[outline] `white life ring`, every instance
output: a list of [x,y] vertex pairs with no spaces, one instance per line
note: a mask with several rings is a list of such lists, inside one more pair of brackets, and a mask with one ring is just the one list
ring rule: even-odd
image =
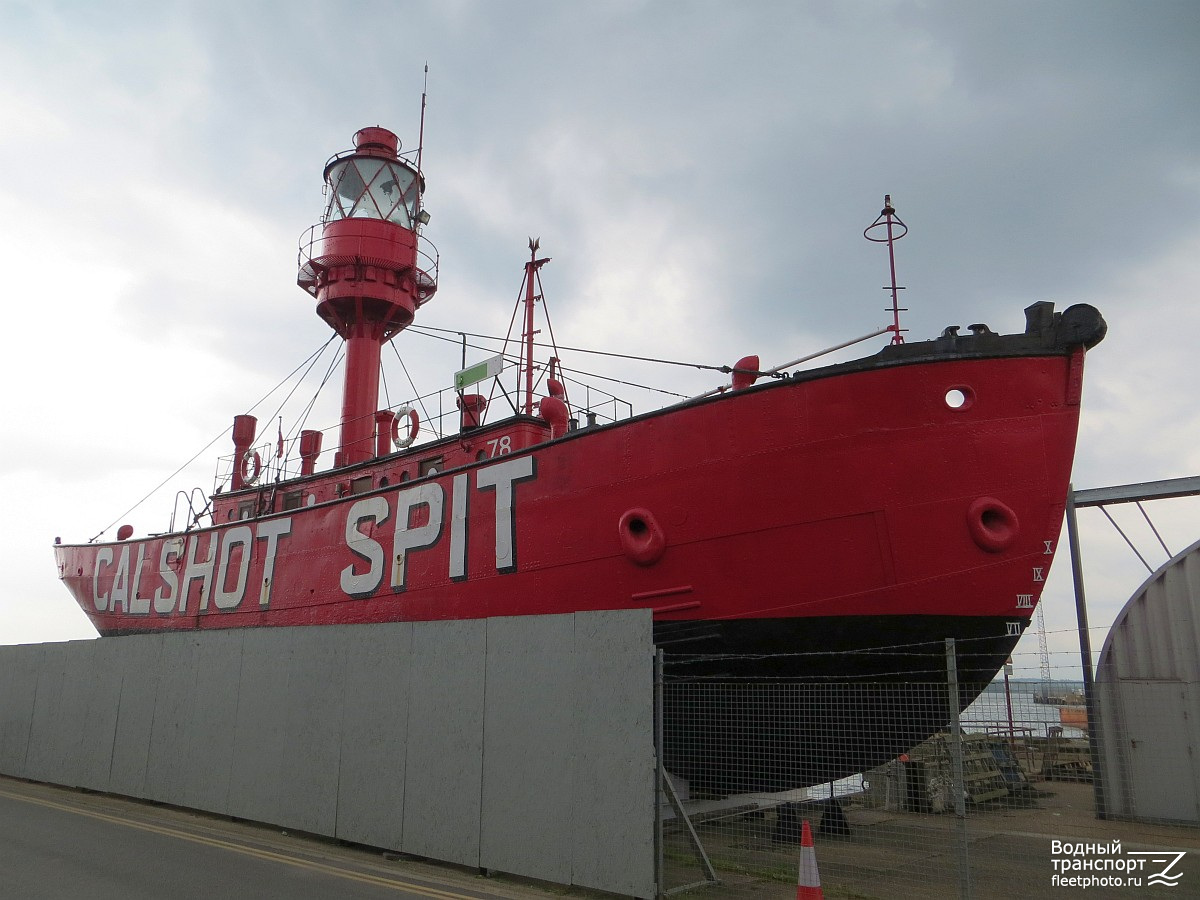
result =
[[248,449],[242,456],[240,463],[240,472],[242,480],[245,485],[253,485],[258,481],[261,471],[262,466],[260,454],[256,450]]
[[[392,424],[392,439],[396,449],[404,449],[412,445],[420,430],[420,420],[419,415],[415,409],[406,405],[400,407]],[[400,438],[400,421],[406,415],[408,419],[408,429],[406,437]]]

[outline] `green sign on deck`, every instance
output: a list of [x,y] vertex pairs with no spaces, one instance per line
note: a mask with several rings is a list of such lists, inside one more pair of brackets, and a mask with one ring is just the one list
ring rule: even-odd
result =
[[498,355],[466,368],[456,373],[454,377],[454,388],[460,391],[469,386],[499,375],[503,368],[503,355]]

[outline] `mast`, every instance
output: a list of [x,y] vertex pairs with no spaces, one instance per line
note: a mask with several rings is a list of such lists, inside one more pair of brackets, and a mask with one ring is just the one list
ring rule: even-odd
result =
[[524,363],[525,379],[523,412],[527,415],[533,415],[534,399],[534,366],[533,359],[535,336],[538,332],[534,328],[535,303],[541,296],[534,291],[538,270],[551,258],[537,258],[536,253],[540,246],[540,238],[529,238],[530,259],[525,265],[524,327],[522,337],[524,344]]
[[[907,227],[897,215],[890,195],[885,195],[884,207],[875,221],[864,230],[864,237],[873,242],[887,244],[889,256],[890,284],[882,289],[891,291],[892,304],[890,310],[893,317],[893,324],[886,329],[892,332],[891,344],[904,344],[903,330],[900,325],[900,313],[909,311],[898,306],[898,292],[906,288],[897,285],[894,248],[894,243],[907,234]],[[886,235],[882,237],[873,236],[871,232],[881,227],[885,227]],[[903,229],[896,233],[896,227]]]

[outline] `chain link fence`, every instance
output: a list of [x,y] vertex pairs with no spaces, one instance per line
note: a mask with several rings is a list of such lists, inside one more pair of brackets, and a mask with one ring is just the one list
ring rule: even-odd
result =
[[[810,822],[822,896],[851,898],[968,897],[976,898],[1061,897],[1084,891],[1088,897],[1200,897],[1200,803],[1196,799],[1200,753],[1194,758],[1183,719],[1174,740],[1145,726],[1148,705],[1157,704],[1164,716],[1200,719],[1198,686],[1180,683],[1156,694],[1135,691],[1122,707],[1117,685],[1098,684],[1086,698],[1082,684],[1029,681],[960,682],[957,675],[963,653],[947,640],[944,671],[920,683],[812,681],[688,676],[687,667],[660,661],[656,685],[660,769],[657,849],[660,895],[771,898],[819,896],[799,882],[803,823]],[[1135,735],[1128,722],[1143,723]]]

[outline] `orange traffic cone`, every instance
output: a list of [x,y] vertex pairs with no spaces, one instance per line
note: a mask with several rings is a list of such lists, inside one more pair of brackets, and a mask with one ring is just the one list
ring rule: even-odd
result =
[[808,820],[804,820],[802,824],[801,851],[797,890],[797,900],[823,900],[823,892],[820,885],[820,881],[812,835]]

